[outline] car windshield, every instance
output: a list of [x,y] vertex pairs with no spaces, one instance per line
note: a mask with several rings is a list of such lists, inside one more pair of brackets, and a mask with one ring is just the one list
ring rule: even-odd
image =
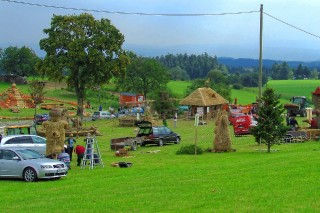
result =
[[20,150],[16,150],[16,151],[22,158],[26,160],[29,159],[33,159],[44,158],[44,156],[38,152],[30,149],[18,149]]

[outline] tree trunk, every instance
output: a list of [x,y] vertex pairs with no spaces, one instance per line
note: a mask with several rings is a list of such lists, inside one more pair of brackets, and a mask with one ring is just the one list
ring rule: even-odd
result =
[[85,90],[83,85],[81,86],[76,85],[75,89],[76,91],[78,107],[77,110],[77,116],[79,116],[82,122],[83,119],[83,116],[84,108],[83,108],[85,100]]
[[271,148],[271,144],[272,143],[268,142],[268,151],[266,152],[270,153]]

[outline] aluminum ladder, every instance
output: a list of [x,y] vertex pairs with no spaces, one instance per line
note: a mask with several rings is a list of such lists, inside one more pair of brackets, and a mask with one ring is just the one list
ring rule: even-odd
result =
[[105,167],[104,166],[101,156],[100,151],[98,146],[98,142],[95,136],[94,137],[88,136],[84,139],[85,141],[85,151],[81,165],[81,169],[83,169],[87,167],[90,169],[92,169],[97,166]]

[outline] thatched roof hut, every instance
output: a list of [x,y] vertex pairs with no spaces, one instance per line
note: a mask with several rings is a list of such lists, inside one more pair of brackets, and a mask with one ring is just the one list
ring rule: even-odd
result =
[[199,107],[203,107],[203,115],[207,115],[208,112],[213,112],[221,109],[224,105],[230,103],[215,91],[208,87],[202,87],[204,88],[199,88],[197,89],[184,99],[179,102],[180,105],[187,105],[192,107],[191,115],[193,116],[197,111],[198,106]]

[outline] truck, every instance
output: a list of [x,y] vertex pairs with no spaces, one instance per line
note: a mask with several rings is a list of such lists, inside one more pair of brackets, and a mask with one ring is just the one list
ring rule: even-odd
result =
[[305,96],[294,96],[290,99],[291,103],[284,104],[284,108],[288,111],[287,112],[290,116],[294,116],[299,115],[302,117],[306,117],[307,115],[306,109],[308,106],[308,104]]

